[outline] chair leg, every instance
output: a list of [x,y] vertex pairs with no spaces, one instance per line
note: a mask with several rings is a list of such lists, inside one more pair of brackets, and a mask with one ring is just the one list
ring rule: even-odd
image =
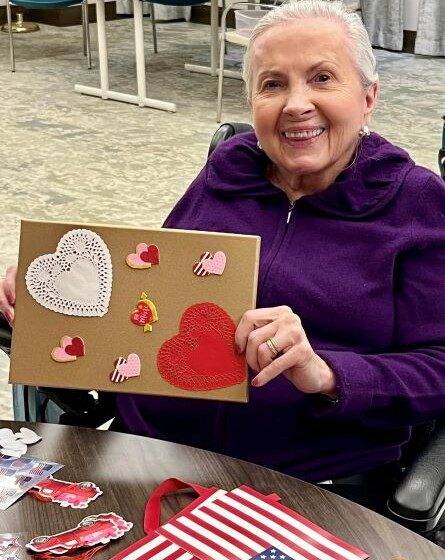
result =
[[90,34],[89,21],[88,4],[88,0],[83,0],[82,5],[82,19],[83,37],[84,53],[87,57],[87,61],[88,69],[92,69],[91,58],[91,45]]
[[15,73],[15,57],[13,40],[12,25],[11,4],[10,6],[9,0],[6,0],[6,5],[7,19],[9,36],[10,50],[11,71]]
[[217,102],[217,113],[216,120],[219,124],[221,122],[222,106],[223,81],[224,75],[224,63],[226,43],[225,39],[226,31],[226,20],[227,8],[223,13],[221,24],[221,29],[220,58],[218,72],[218,79]]
[[152,26],[153,37],[153,41],[154,53],[156,54],[158,53],[157,42],[157,33],[155,15],[155,8],[153,3],[149,1],[150,9],[150,15]]

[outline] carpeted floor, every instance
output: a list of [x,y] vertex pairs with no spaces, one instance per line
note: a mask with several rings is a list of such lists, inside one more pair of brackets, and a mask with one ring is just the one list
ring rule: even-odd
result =
[[[56,28],[43,26],[40,32],[16,38],[17,72],[9,72],[8,35],[0,32],[0,60],[1,92],[0,115],[2,138],[1,144],[0,183],[2,218],[0,225],[0,275],[8,263],[16,262],[20,218],[26,218],[149,226],[158,226],[204,163],[210,139],[215,129],[216,79],[200,74],[189,74],[182,66],[192,59],[207,59],[209,49],[209,27],[182,22],[158,25],[159,55],[153,55],[149,20],[146,24],[146,48],[149,96],[177,103],[178,112],[174,114],[80,95],[73,92],[74,83],[99,86],[97,57],[92,71],[88,71],[82,55],[80,27]],[[381,96],[373,128],[397,144],[407,149],[419,163],[436,170],[441,130],[440,116],[445,109],[444,80],[445,60],[381,51],[375,51],[380,64]],[[108,22],[107,26],[110,56],[111,89],[135,93],[135,67],[132,19]],[[224,91],[224,120],[249,121],[241,81],[226,79]],[[9,418],[12,414],[10,391],[6,383],[8,360],[0,357],[0,418]],[[230,51],[230,60],[240,60],[242,50]],[[96,44],[93,25],[93,49]]]

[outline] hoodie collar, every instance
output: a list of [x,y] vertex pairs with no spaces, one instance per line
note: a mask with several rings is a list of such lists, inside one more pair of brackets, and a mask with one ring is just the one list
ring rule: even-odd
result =
[[[354,163],[344,170],[328,188],[315,194],[305,196],[300,199],[323,212],[339,216],[358,218],[368,216],[378,211],[388,204],[396,194],[406,175],[414,163],[405,151],[395,146],[377,134],[373,133],[368,137],[362,138]],[[207,179],[210,190],[217,194],[227,197],[283,197],[284,193],[268,181],[265,174],[269,160],[265,153],[257,146],[257,139],[253,132],[238,135],[227,141],[217,149],[209,160]]]

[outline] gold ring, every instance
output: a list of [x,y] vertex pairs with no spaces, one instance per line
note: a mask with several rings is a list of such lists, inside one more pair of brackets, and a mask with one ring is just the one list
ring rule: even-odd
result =
[[282,352],[278,347],[273,337],[270,337],[266,342],[267,345],[272,355],[272,359],[274,359],[278,357]]

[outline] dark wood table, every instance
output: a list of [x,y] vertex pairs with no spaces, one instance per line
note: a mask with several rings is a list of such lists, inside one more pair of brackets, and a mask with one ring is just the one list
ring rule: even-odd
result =
[[[281,496],[283,504],[290,507],[344,540],[368,552],[372,560],[445,560],[445,551],[412,532],[385,518],[336,495],[312,485],[262,467],[217,454],[189,447],[136,436],[49,424],[30,424],[0,421],[0,427],[9,427],[15,431],[25,424],[32,428],[44,439],[28,449],[28,455],[65,464],[63,468],[55,474],[56,478],[71,481],[93,481],[104,493],[86,509],[63,508],[56,504],[40,502],[28,494],[4,511],[0,511],[0,532],[21,532],[27,540],[36,535],[53,534],[73,528],[86,515],[114,511],[135,524],[133,529],[117,541],[112,542],[96,556],[97,560],[109,560],[112,556],[143,536],[143,514],[147,499],[158,484],[167,478],[174,477],[206,486],[216,486],[230,490],[244,483],[265,494],[275,492]],[[163,521],[190,503],[194,495],[180,493],[163,500]],[[21,558],[31,558],[24,553]]]

